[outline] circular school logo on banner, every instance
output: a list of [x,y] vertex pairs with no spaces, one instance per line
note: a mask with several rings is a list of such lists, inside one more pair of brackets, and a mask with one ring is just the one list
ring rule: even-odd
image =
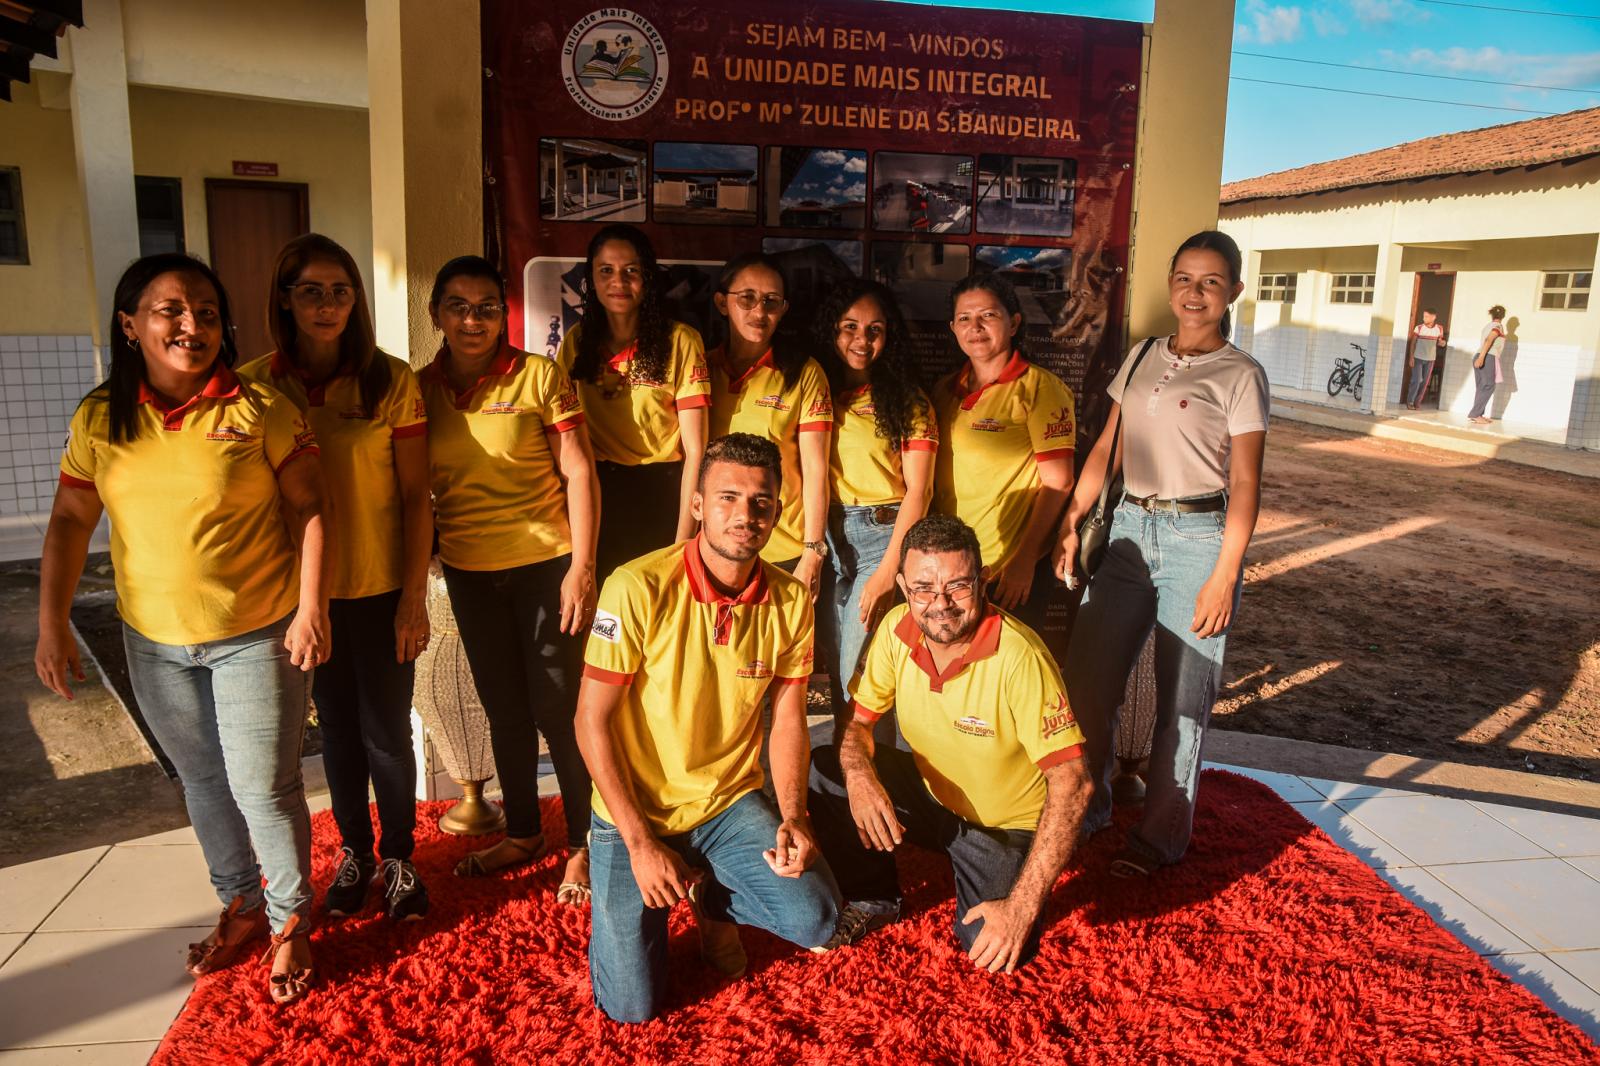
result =
[[618,121],[638,117],[650,109],[664,94],[668,73],[668,56],[662,37],[648,20],[626,9],[606,8],[592,12],[577,22],[567,36],[563,51],[563,79],[572,97],[587,113],[605,120]]

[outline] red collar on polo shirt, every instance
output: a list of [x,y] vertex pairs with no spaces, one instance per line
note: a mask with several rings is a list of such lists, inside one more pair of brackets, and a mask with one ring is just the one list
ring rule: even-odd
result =
[[736,596],[731,597],[723,594],[719,591],[709,575],[702,554],[702,537],[698,535],[684,545],[685,571],[691,594],[700,603],[733,606],[737,605],[764,604],[770,602],[770,593],[763,568],[758,560],[746,585]]
[[180,430],[185,416],[201,397],[214,398],[224,398],[236,395],[239,390],[239,380],[232,370],[219,359],[213,365],[213,373],[199,392],[184,403],[174,408],[169,408],[164,400],[142,380],[140,384],[138,398],[140,404],[149,403],[162,413],[163,429],[171,431]]
[[637,339],[619,351],[609,357],[608,362],[609,366],[620,373],[621,364],[632,361],[637,352]]
[[870,391],[871,386],[870,382],[856,386],[847,388],[841,391],[837,395],[837,399],[843,403],[847,404],[859,396]]
[[908,611],[894,629],[894,635],[910,648],[912,661],[929,677],[931,692],[941,692],[944,684],[959,674],[966,666],[994,655],[998,648],[1003,616],[990,606],[986,615],[980,622],[965,651],[948,665],[942,673],[936,667],[924,634]]
[[291,376],[298,378],[306,390],[308,405],[319,407],[324,405],[326,388],[336,378],[354,375],[354,371],[344,365],[343,361],[336,365],[335,372],[320,382],[313,384],[308,373],[279,351],[275,350],[270,354],[270,368],[272,376],[281,378]]
[[957,394],[961,396],[961,409],[971,411],[985,391],[992,386],[1013,381],[1021,377],[1029,368],[1031,364],[1024,360],[1020,352],[1013,349],[1009,361],[995,380],[969,393],[972,370],[972,365],[969,361],[959,373],[956,380]]
[[708,362],[729,376],[729,390],[735,392],[740,391],[747,380],[760,367],[774,368],[773,352],[770,347],[736,379],[730,376],[725,346],[719,346],[707,355]]
[[433,362],[421,374],[435,378],[453,394],[454,405],[457,410],[463,410],[468,406],[471,397],[482,384],[490,378],[508,375],[517,368],[519,357],[524,354],[510,345],[502,334],[496,354],[481,376],[463,391],[456,391],[446,373],[451,355],[448,343],[442,344]]

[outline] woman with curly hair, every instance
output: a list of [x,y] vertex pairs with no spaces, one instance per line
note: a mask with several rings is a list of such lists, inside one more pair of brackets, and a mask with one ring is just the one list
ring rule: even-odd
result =
[[927,513],[939,435],[929,399],[916,384],[909,356],[909,334],[891,291],[879,283],[851,278],[827,293],[813,321],[813,336],[833,393],[835,417],[830,467],[832,500],[828,525],[832,578],[822,623],[833,622],[829,669],[836,722],[846,722],[850,713],[847,689],[870,633],[894,601],[901,543],[907,530]]
[[626,501],[627,521],[603,523],[599,532],[596,578],[599,585],[621,563],[695,534],[695,524],[689,509],[700,459],[706,445],[710,386],[701,336],[692,327],[669,318],[663,296],[663,280],[647,235],[629,224],[602,227],[588,245],[582,321],[563,338],[558,360],[577,386],[589,426],[603,500]]

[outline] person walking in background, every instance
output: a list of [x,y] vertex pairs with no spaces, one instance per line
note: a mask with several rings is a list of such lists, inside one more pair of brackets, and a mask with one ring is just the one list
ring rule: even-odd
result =
[[[332,653],[314,674],[313,685],[331,805],[343,846],[323,905],[331,916],[352,915],[363,909],[372,884],[382,881],[387,915],[398,920],[421,919],[430,908],[427,892],[411,862],[416,818],[416,770],[411,723],[413,662],[429,641],[425,583],[433,533],[424,402],[410,365],[378,349],[359,270],[346,248],[317,233],[291,240],[277,255],[266,313],[276,350],[240,367],[240,377],[272,386],[293,402],[316,434],[324,473],[334,501],[335,548],[329,580]],[[375,862],[369,782],[382,829]]]
[[[1238,608],[1243,561],[1257,521],[1269,398],[1267,376],[1258,362],[1228,342],[1230,306],[1242,290],[1240,251],[1230,236],[1205,230],[1183,242],[1169,266],[1169,303],[1178,326],[1176,334],[1141,344],[1131,351],[1107,390],[1113,404],[1060,528],[1054,555],[1057,574],[1066,581],[1076,573],[1080,523],[1097,503],[1105,480],[1122,468],[1126,494],[1116,507],[1103,560],[1089,582],[1073,628],[1064,670],[1069,701],[1083,730],[1095,789],[1085,824],[1090,833],[1108,825],[1112,811],[1113,740],[1130,670],[1150,633],[1155,628],[1156,724],[1143,817],[1110,869],[1119,876],[1145,875],[1182,859],[1190,840],[1203,740],[1217,692],[1228,630]],[[1112,436],[1120,416],[1120,446],[1113,455]]]
[[593,618],[595,545],[601,506],[594,464],[578,394],[558,362],[512,348],[504,334],[504,285],[497,268],[479,256],[461,256],[446,263],[436,276],[429,311],[445,338],[437,358],[418,375],[429,422],[428,445],[442,568],[464,648],[487,716],[508,828],[501,842],[468,855],[456,868],[457,876],[482,876],[537,860],[547,851],[538,804],[539,733],[543,734],[559,783],[570,855],[556,898],[579,905],[588,899],[587,806],[590,782],[572,730],[584,632]]
[[271,926],[269,994],[280,1005],[302,997],[312,984],[310,819],[303,788],[301,760],[312,669],[330,656],[326,590],[331,548],[325,529],[323,482],[314,435],[292,402],[271,387],[236,377],[232,318],[226,292],[212,269],[183,253],[166,253],[134,261],[116,284],[108,336],[113,338],[109,379],[85,396],[73,417],[43,551],[36,671],[48,688],[71,700],[70,682],[85,680],[67,614],[102,509],[111,517],[113,565],[130,681],[143,718],[179,773],[187,810],[224,910],[213,932],[189,948],[185,966],[195,977],[220,970]]
[[1443,339],[1443,327],[1437,323],[1437,314],[1435,308],[1426,308],[1423,313],[1423,321],[1413,328],[1410,349],[1407,360],[1407,368],[1411,374],[1409,394],[1407,398],[1407,407],[1412,410],[1418,410],[1426,394],[1434,369],[1438,351]]
[[1469,421],[1476,424],[1489,424],[1493,420],[1486,414],[1498,383],[1502,380],[1500,358],[1504,348],[1506,334],[1503,322],[1506,315],[1505,307],[1497,304],[1489,309],[1490,322],[1482,328],[1480,346],[1473,363],[1476,394],[1473,406],[1469,414]]
[[[848,686],[870,634],[896,599],[901,544],[908,529],[927,513],[939,435],[929,399],[914,381],[906,324],[890,291],[879,283],[850,278],[827,294],[813,321],[813,336],[833,392],[834,420],[830,467],[832,500],[828,528],[832,569],[817,628],[827,631],[826,648],[835,722],[841,729],[850,717]],[[893,744],[892,722],[884,738]]]
[[600,585],[619,564],[695,534],[689,506],[700,457],[706,444],[711,387],[701,337],[691,326],[668,318],[661,273],[650,240],[634,226],[617,224],[604,227],[591,240],[586,258],[582,321],[562,339],[558,359],[578,388],[595,454],[601,494],[627,520],[606,522],[600,529],[597,551],[597,581]]

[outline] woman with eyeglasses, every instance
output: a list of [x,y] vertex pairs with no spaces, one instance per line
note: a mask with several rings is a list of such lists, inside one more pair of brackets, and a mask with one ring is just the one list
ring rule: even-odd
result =
[[1178,329],[1174,334],[1143,342],[1131,351],[1106,390],[1113,404],[1060,528],[1054,555],[1058,576],[1072,581],[1078,566],[1078,525],[1097,503],[1105,480],[1122,469],[1125,493],[1114,511],[1104,557],[1089,582],[1073,628],[1064,671],[1068,698],[1085,735],[1089,770],[1096,784],[1083,825],[1089,833],[1109,824],[1112,812],[1113,739],[1129,673],[1153,629],[1156,717],[1143,814],[1109,871],[1123,877],[1146,876],[1183,858],[1190,840],[1203,742],[1219,683],[1228,630],[1238,610],[1243,560],[1257,521],[1269,402],[1268,377],[1259,363],[1228,341],[1231,303],[1242,293],[1242,254],[1233,239],[1218,231],[1201,231],[1181,244],[1169,266],[1169,304]]
[[692,327],[668,317],[656,255],[646,235],[631,224],[613,224],[598,231],[588,246],[582,321],[562,339],[558,360],[577,384],[595,453],[602,498],[620,503],[614,519],[601,526],[597,551],[597,581],[600,585],[619,564],[695,534],[690,504],[707,435],[710,386],[701,337]]
[[185,254],[169,253],[142,258],[124,270],[113,297],[109,378],[83,399],[73,417],[42,555],[36,671],[46,686],[70,701],[72,681],[86,680],[67,617],[93,532],[104,510],[112,521],[111,551],[129,675],[142,717],[179,773],[188,813],[224,910],[212,932],[189,948],[185,966],[195,977],[221,970],[271,927],[269,994],[280,1005],[301,998],[312,984],[310,823],[300,767],[312,669],[329,656],[324,498],[315,437],[293,404],[273,388],[234,375],[235,347],[228,298],[214,270]]
[[513,348],[505,334],[504,284],[497,268],[479,256],[462,256],[445,263],[436,278],[428,307],[445,340],[435,360],[419,374],[429,424],[428,443],[440,557],[453,611],[487,718],[507,823],[506,836],[492,847],[472,853],[456,867],[457,876],[474,877],[533,862],[547,852],[538,803],[539,733],[543,734],[560,787],[569,853],[557,900],[578,904],[587,899],[590,779],[577,747],[573,726],[584,633],[592,621],[596,599],[595,550],[600,503],[593,457],[578,394],[558,362]]
[[833,392],[835,417],[830,466],[832,503],[828,524],[832,581],[825,583],[831,630],[827,652],[835,721],[842,728],[852,714],[847,688],[870,633],[895,601],[901,544],[908,529],[927,513],[939,433],[929,399],[914,380],[906,325],[890,290],[875,282],[851,278],[827,293],[813,321],[813,335]]
[[774,259],[761,253],[746,253],[727,262],[719,277],[713,303],[725,320],[725,342],[706,354],[712,378],[711,438],[744,431],[774,441],[782,457],[781,510],[762,557],[792,573],[817,594],[823,564],[828,552],[826,525],[829,497],[829,459],[834,412],[826,374],[799,346],[774,339],[788,305],[783,277]]
[[1051,538],[1072,485],[1075,419],[1073,394],[1056,375],[1026,360],[1018,338],[1023,319],[1020,301],[1010,284],[994,273],[976,273],[952,289],[952,330],[967,362],[935,385],[932,395],[942,440],[935,473],[934,511],[959,517],[978,534],[993,602],[1038,631],[1044,619],[1046,594],[1053,583],[1049,560]]
[[[416,921],[429,911],[428,895],[413,865],[416,781],[411,724],[413,663],[430,639],[424,596],[433,525],[428,472],[426,412],[410,365],[378,349],[358,267],[346,248],[318,233],[290,240],[277,257],[266,313],[276,350],[241,367],[240,377],[269,384],[295,404],[317,435],[337,533],[328,590],[334,647],[314,675],[313,693],[323,740],[323,761],[342,848],[323,904],[330,916],[354,915],[364,908],[372,885],[381,879],[389,918]],[[370,782],[382,832],[374,859],[374,835],[368,800]]]

